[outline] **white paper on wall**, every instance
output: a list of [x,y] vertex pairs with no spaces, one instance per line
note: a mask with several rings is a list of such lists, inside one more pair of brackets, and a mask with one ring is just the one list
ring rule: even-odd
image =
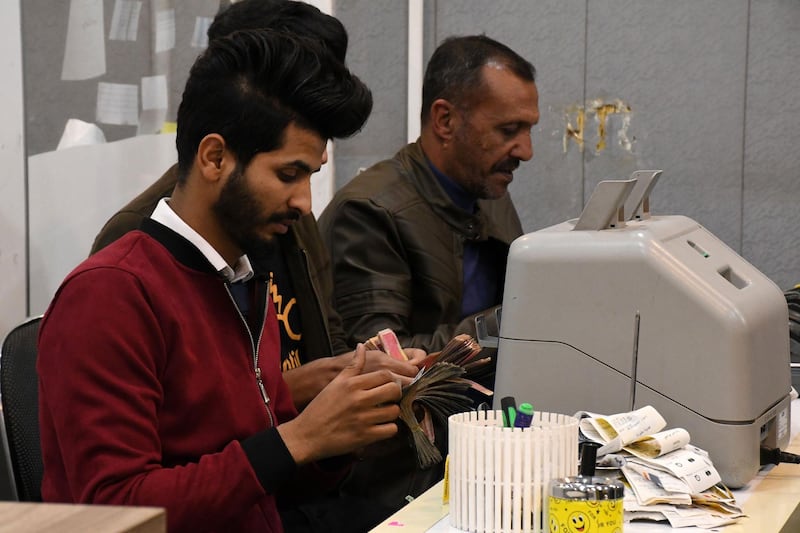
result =
[[158,53],[173,49],[175,46],[175,9],[167,9],[156,12],[155,52]]
[[138,85],[99,82],[96,112],[96,122],[119,125],[138,125]]
[[142,77],[141,81],[142,93],[142,110],[159,109],[166,109],[168,106],[167,80],[165,75],[156,75],[152,76]]
[[109,32],[109,40],[130,41],[137,41],[139,19],[142,6],[142,2],[138,0],[116,0],[112,17],[111,26]]
[[326,149],[327,149],[328,162],[322,166],[319,172],[312,177],[312,211],[317,219],[332,198],[334,191],[334,145],[332,141],[328,141]]
[[212,21],[212,17],[196,17],[194,30],[191,42],[191,47],[196,48],[205,49],[208,45],[208,40],[207,31]]
[[70,4],[65,51],[62,67],[61,79],[67,81],[88,79],[102,75],[106,72],[103,7],[103,0],[71,0]]
[[333,14],[332,0],[304,0],[309,4],[317,8],[324,13],[329,14]]
[[101,129],[95,124],[82,121],[71,117],[67,122],[56,150],[61,150],[72,147],[86,145],[101,144],[106,142],[105,136]]

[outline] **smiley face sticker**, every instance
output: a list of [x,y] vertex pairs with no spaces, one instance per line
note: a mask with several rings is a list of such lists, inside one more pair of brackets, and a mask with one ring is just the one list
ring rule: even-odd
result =
[[551,533],[617,533],[621,530],[623,523],[623,507],[621,503],[614,500],[597,501],[575,500],[558,498],[551,496],[549,500],[549,527]]
[[589,530],[589,517],[582,511],[575,511],[570,514],[567,523],[568,531],[571,533],[587,533]]

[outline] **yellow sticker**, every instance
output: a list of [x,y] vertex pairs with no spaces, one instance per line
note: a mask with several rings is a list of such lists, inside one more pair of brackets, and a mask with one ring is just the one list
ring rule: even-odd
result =
[[549,533],[623,533],[623,499],[592,501],[549,497],[548,509],[549,517]]
[[449,463],[450,457],[448,454],[445,460],[444,480],[443,489],[443,500],[442,498],[443,505],[449,503]]

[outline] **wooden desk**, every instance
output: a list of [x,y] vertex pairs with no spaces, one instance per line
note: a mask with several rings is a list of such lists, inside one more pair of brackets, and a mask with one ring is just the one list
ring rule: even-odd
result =
[[163,508],[120,506],[55,504],[39,503],[0,502],[0,533],[37,532],[79,533],[90,532],[143,533],[166,533],[166,514]]
[[[745,488],[733,491],[746,516],[736,524],[720,528],[721,533],[800,533],[800,464],[782,464],[762,471]],[[449,525],[449,506],[442,503],[443,482],[440,482],[378,525],[371,533],[461,533]],[[708,533],[708,530],[693,527],[674,530],[665,522],[656,523],[634,522],[625,524],[625,533],[665,533],[671,531]],[[800,455],[800,400],[793,400],[792,405],[792,441],[786,451]]]

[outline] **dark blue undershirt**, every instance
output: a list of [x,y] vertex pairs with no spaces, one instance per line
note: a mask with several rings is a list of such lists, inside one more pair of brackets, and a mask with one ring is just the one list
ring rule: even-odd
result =
[[233,283],[229,285],[232,296],[243,316],[247,318],[250,308],[250,295],[248,286],[246,282],[238,281],[240,282]]
[[[468,316],[493,306],[497,304],[497,287],[498,283],[497,268],[497,263],[486,241],[478,241],[466,239],[464,243],[463,258],[463,280],[461,310],[461,318]],[[476,213],[478,209],[477,200],[454,181],[440,171],[428,161],[429,167],[449,197],[457,207],[470,214]]]

